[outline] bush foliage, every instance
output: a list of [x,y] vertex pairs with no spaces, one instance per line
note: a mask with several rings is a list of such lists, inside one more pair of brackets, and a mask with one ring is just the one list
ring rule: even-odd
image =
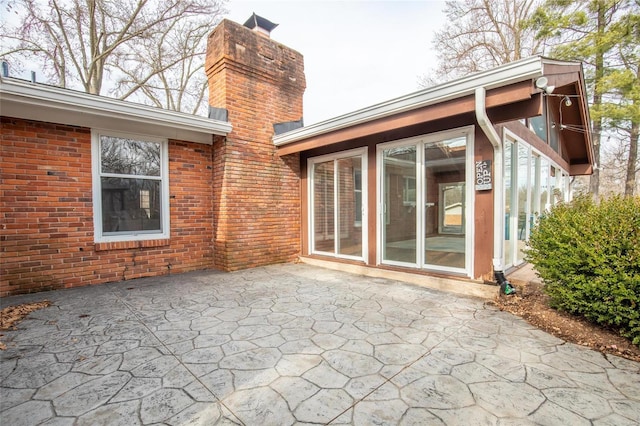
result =
[[596,203],[589,197],[578,197],[573,202],[555,206],[549,213],[541,217],[531,234],[526,259],[533,264],[545,283],[545,291],[550,297],[551,306],[583,317],[593,322],[618,330],[620,334],[631,339],[634,344],[640,346],[640,197],[613,197]]

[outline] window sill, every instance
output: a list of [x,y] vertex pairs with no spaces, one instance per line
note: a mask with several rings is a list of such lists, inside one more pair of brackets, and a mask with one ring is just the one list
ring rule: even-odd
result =
[[118,242],[103,242],[95,243],[95,251],[122,250],[126,249],[147,248],[167,246],[171,244],[169,239],[154,239],[152,240],[122,241]]

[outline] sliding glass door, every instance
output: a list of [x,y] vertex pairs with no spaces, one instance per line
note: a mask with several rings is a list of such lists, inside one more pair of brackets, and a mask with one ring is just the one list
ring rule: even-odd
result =
[[365,152],[359,150],[335,155],[315,158],[309,160],[310,227],[310,252],[344,258],[364,259],[366,236],[366,214],[363,208],[366,204],[366,181]]
[[378,149],[379,168],[380,172],[379,185],[380,214],[379,229],[381,251],[380,262],[386,264],[452,272],[469,273],[471,261],[470,244],[470,215],[469,208],[471,197],[467,181],[473,161],[467,158],[467,150],[471,148],[472,140],[469,128],[456,131],[437,134],[380,145]]

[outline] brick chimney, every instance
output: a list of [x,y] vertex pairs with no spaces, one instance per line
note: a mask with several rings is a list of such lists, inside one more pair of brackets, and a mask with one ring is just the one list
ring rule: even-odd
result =
[[301,54],[247,27],[224,19],[209,36],[205,68],[209,86],[209,103],[211,107],[227,110],[233,129],[227,138],[214,138],[214,267],[227,271],[295,260],[300,252],[301,207],[300,202],[300,167],[298,155],[279,157],[273,144],[274,124],[301,120],[303,95],[306,86],[304,72],[303,58]]

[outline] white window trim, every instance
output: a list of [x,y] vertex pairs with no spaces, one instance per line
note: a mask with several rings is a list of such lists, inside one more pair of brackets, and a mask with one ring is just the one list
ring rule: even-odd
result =
[[[91,132],[93,212],[94,232],[94,242],[98,243],[113,242],[142,241],[160,239],[168,239],[170,235],[170,214],[169,191],[169,172],[168,139],[151,136],[93,128]],[[161,213],[161,232],[147,232],[113,235],[103,235],[102,224],[102,200],[100,135],[159,143],[161,148],[161,174],[160,178],[161,184],[161,199],[160,203]]]
[[[368,157],[366,147],[309,158],[307,161],[307,177],[308,185],[307,189],[308,211],[307,217],[308,229],[308,253],[330,256],[337,258],[366,261],[366,255],[368,252],[368,203],[367,174],[368,170],[367,161]],[[314,184],[313,174],[315,164],[330,161],[334,161],[334,178],[335,176],[335,161],[342,158],[356,157],[354,156],[361,156],[362,208],[362,218],[360,227],[362,231],[362,256],[351,256],[338,253],[337,248],[334,248],[334,253],[315,250],[314,219],[314,196],[313,192]],[[338,224],[337,217],[337,208],[334,212],[334,223]],[[337,205],[337,199],[334,199],[334,206]],[[337,197],[334,190],[334,197]]]

